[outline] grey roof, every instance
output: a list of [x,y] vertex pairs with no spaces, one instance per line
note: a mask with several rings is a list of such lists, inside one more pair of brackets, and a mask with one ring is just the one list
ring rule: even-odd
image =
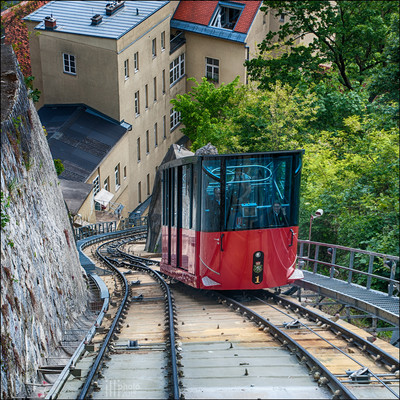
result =
[[[44,23],[44,17],[52,15],[56,20],[57,27],[53,31],[114,39],[118,39],[145,20],[150,16],[168,3],[170,1],[126,1],[123,7],[110,16],[106,15],[105,6],[113,1],[95,1],[59,0],[57,1],[52,1],[25,17],[24,20],[35,21],[39,23],[34,29],[45,30]],[[95,14],[99,14],[103,17],[102,22],[98,25],[91,25],[91,19]],[[137,9],[139,13],[137,16]]]
[[38,111],[39,117],[47,132],[47,139],[53,158],[61,160],[65,168],[60,178],[74,181],[85,182],[113,147],[122,137],[127,132],[127,128],[118,122],[106,117],[87,106],[83,105],[46,105]]
[[247,35],[246,33],[237,32],[225,29],[222,29],[203,25],[194,23],[177,20],[172,19],[170,24],[171,28],[205,35],[227,40],[243,43],[245,43]]
[[84,202],[91,192],[93,185],[85,183],[72,181],[63,179],[60,179],[60,187],[62,191],[63,197],[67,205],[68,209],[72,215],[76,215]]

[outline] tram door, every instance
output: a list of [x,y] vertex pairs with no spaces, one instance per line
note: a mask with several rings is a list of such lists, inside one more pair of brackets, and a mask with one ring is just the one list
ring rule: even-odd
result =
[[169,230],[169,251],[169,257],[168,257],[170,265],[175,267],[179,266],[180,254],[180,216],[179,209],[180,211],[179,180],[179,168],[172,168],[169,170],[170,176],[169,175],[170,191],[170,202],[169,215],[170,219]]
[[222,247],[221,226],[221,180],[220,176],[221,170],[221,160],[204,160],[202,167],[202,188],[201,211],[200,255],[200,274],[203,276],[217,277],[220,273],[220,267]]

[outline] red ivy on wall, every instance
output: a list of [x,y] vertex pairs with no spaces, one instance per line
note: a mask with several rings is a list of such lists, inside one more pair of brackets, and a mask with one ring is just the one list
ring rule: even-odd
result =
[[25,77],[31,76],[30,52],[29,49],[29,37],[27,28],[25,22],[21,19],[23,18],[50,1],[48,0],[31,0],[29,1],[24,1],[17,5],[3,12],[1,16],[1,23],[5,30],[5,43],[12,46],[16,55],[22,72]]

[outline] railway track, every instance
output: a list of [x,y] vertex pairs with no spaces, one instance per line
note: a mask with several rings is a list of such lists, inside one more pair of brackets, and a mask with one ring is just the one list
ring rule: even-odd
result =
[[[171,397],[178,398],[177,373],[177,365],[173,325],[173,301],[167,284],[157,272],[149,269],[146,265],[120,253],[117,249],[132,238],[104,242],[96,251],[96,264],[100,267],[105,267],[110,271],[103,276],[110,293],[110,307],[104,323],[97,328],[96,336],[86,346],[87,350],[81,359],[74,365],[75,377],[70,376],[59,393],[51,398],[67,399],[106,398],[166,398]],[[93,256],[94,252],[87,248],[86,253]],[[136,238],[141,238],[139,233]]]
[[399,367],[398,352],[393,346],[387,345],[388,351],[383,350],[347,328],[320,314],[307,309],[296,303],[285,299],[266,291],[261,291],[260,296],[252,294],[242,294],[246,305],[241,302],[220,293],[217,295],[220,302],[227,304],[250,320],[265,332],[270,334],[309,368],[311,374],[318,384],[328,386],[335,397],[356,398],[371,398],[394,399],[399,398]]
[[221,293],[200,291],[174,282],[168,287],[163,285],[156,261],[131,255],[134,248],[130,238],[103,244],[97,251],[98,263],[113,270],[105,279],[111,295],[108,318],[99,330],[77,368],[82,370],[81,377],[68,380],[58,398],[81,398],[241,398],[308,398],[380,398],[385,399],[398,398],[399,365],[395,349],[384,351],[353,332],[347,330],[344,322],[337,324],[322,313],[316,313],[269,291],[253,293]]

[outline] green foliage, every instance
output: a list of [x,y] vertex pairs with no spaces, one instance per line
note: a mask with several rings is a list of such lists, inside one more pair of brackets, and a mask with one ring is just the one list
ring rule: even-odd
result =
[[57,175],[61,175],[61,174],[64,170],[65,168],[61,160],[59,159],[54,159],[54,163]]
[[246,152],[291,149],[298,148],[302,142],[308,138],[308,127],[314,120],[318,108],[315,95],[311,93],[304,94],[300,91],[279,83],[272,85],[269,90],[261,91],[249,86],[238,86],[238,78],[229,84],[217,88],[204,77],[201,83],[191,79],[197,83],[188,94],[178,95],[172,102],[176,111],[181,112],[181,120],[184,125],[183,131],[189,138],[193,144],[191,149],[195,150],[210,142],[218,148],[219,153],[234,152]]
[[246,88],[240,105],[236,108],[237,112],[230,127],[232,135],[236,136],[237,150],[241,152],[271,151],[278,150],[295,150],[310,139],[309,132],[309,126],[314,121],[318,106],[312,106],[316,101],[314,94],[302,94],[299,90],[278,82],[274,85],[270,85],[269,90],[260,91],[250,87]]
[[1,228],[4,228],[10,220],[10,218],[6,211],[6,210],[10,205],[10,197],[8,197],[6,198],[4,193],[2,192],[0,193],[1,199]]
[[359,86],[355,87],[352,91],[347,91],[341,90],[339,86],[331,81],[326,81],[310,86],[309,91],[316,94],[316,98],[315,107],[317,107],[317,113],[315,122],[313,126],[314,131],[327,130],[337,131],[344,128],[344,120],[354,115],[363,116],[367,113],[368,95],[365,89]]
[[38,102],[40,98],[41,93],[38,89],[33,87],[33,80],[36,78],[32,76],[28,76],[23,78],[26,86],[28,90],[28,97],[31,98],[34,103]]
[[395,106],[393,114],[399,120],[399,93],[400,71],[400,57],[399,34],[399,13],[394,13],[391,17],[391,23],[388,29],[386,45],[383,51],[383,57],[385,61],[380,68],[375,68],[374,73],[371,77],[369,85],[369,90],[371,93],[371,97],[376,98],[377,102],[381,105],[385,103],[389,103]]
[[[328,66],[337,73],[336,77],[344,88],[352,90],[357,83],[361,84],[368,79],[376,69],[389,64],[398,70],[394,60],[389,60],[385,51],[387,44],[387,32],[392,23],[392,15],[398,13],[398,1],[360,1],[338,0],[334,2],[309,0],[307,1],[265,1],[263,10],[273,12],[277,15],[284,14],[288,17],[288,21],[281,25],[278,32],[269,32],[263,42],[259,45],[260,55],[256,58],[247,62],[249,74],[253,80],[260,81],[261,87],[265,88],[277,80],[295,85],[302,81],[311,82],[317,82],[326,78],[321,65]],[[298,39],[303,38],[306,34],[311,34],[311,43],[307,46],[299,43]]]
[[325,214],[313,227],[313,234],[318,240],[390,254],[399,254],[399,188],[398,184],[399,168],[398,130],[394,128],[387,130],[377,130],[370,121],[371,116],[363,119],[357,116],[345,118],[344,129],[334,133],[327,131],[321,132],[318,143],[305,145],[306,153],[304,168],[302,190],[304,212],[301,229],[303,234],[308,231],[309,215],[317,208],[324,208]]
[[181,120],[184,125],[182,132],[190,138],[193,150],[200,148],[210,142],[219,149],[220,152],[225,152],[233,149],[233,143],[228,136],[225,135],[225,121],[235,112],[234,107],[239,102],[241,95],[240,89],[238,88],[239,78],[228,84],[221,84],[218,88],[204,77],[200,83],[193,78],[187,80],[195,82],[196,86],[193,86],[191,91],[186,94],[176,96],[176,99],[171,100],[175,110],[181,113]]

